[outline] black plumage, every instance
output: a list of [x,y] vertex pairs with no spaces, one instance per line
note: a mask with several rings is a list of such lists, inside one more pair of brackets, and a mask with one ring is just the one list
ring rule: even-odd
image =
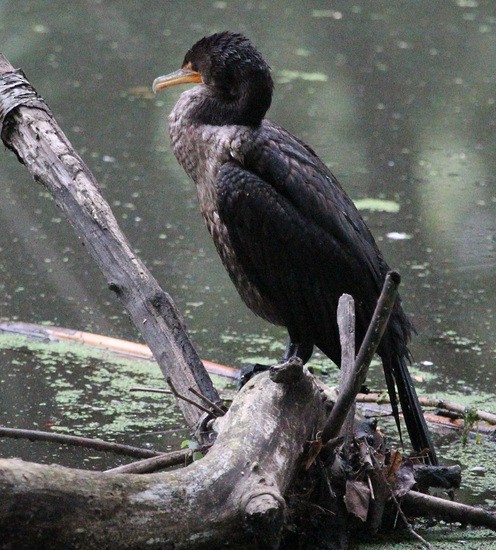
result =
[[[310,147],[284,129],[264,118],[271,102],[273,85],[269,67],[248,39],[238,33],[222,32],[202,39],[189,50],[179,71],[155,80],[154,91],[178,84],[193,82],[199,85],[183,93],[170,115],[170,131],[173,150],[178,160],[196,184],[201,210],[220,256],[243,300],[258,315],[271,322],[287,328],[290,340],[287,356],[297,355],[307,362],[315,345],[339,366],[340,346],[336,318],[337,302],[343,293],[351,294],[356,302],[356,337],[358,346],[362,340],[376,304],[388,267],[371,234],[356,208],[333,175]],[[407,346],[413,328],[398,299],[378,351],[382,360],[388,389],[394,406],[396,402],[395,383],[412,445],[417,452],[428,448],[431,462],[437,462],[429,434],[407,366],[409,352]]]

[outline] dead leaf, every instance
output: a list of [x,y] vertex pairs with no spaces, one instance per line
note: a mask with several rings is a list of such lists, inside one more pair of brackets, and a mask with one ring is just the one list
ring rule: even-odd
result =
[[390,486],[394,486],[396,481],[396,476],[400,468],[402,461],[402,455],[398,450],[394,450],[391,454],[390,459],[390,463],[385,469],[385,473],[387,481]]
[[310,444],[306,462],[305,463],[305,469],[308,470],[312,465],[315,461],[321,450],[323,446],[321,436],[321,432],[316,433],[316,439],[309,442]]
[[346,493],[344,499],[347,511],[357,517],[364,522],[366,521],[368,513],[370,500],[370,489],[366,483],[359,481],[346,481]]

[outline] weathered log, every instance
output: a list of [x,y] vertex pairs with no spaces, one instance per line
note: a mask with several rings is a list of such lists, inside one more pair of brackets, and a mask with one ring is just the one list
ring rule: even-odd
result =
[[[35,180],[47,189],[66,216],[105,276],[109,287],[119,298],[154,355],[165,376],[169,375],[180,394],[188,394],[188,387],[193,387],[216,403],[220,403],[220,399],[202,363],[185,332],[181,318],[170,296],[162,290],[147,268],[133,252],[126,238],[122,233],[108,204],[101,194],[97,182],[83,161],[75,151],[53,117],[48,107],[27,81],[21,71],[16,71],[4,56],[0,53],[0,122],[1,136],[5,146],[13,151],[30,172]],[[201,416],[201,412],[189,403],[180,400],[179,405],[189,425],[193,426]]]
[[206,457],[183,469],[165,473],[138,475],[108,474],[26,463],[18,460],[0,460],[0,529],[3,544],[9,544],[12,548],[37,547],[64,548],[74,547],[93,548],[195,548],[246,547],[261,532],[268,547],[277,547],[286,507],[284,495],[297,470],[303,449],[315,426],[321,424],[324,405],[320,392],[311,375],[305,370],[302,380],[292,385],[276,384],[270,381],[267,373],[260,374],[248,383],[238,395],[228,413],[216,421],[219,432],[216,442]]
[[471,525],[485,527],[496,531],[496,514],[488,512],[482,509],[414,491],[410,491],[403,496],[401,502],[405,513],[413,517],[430,517],[444,520],[451,523],[458,522],[464,525]]

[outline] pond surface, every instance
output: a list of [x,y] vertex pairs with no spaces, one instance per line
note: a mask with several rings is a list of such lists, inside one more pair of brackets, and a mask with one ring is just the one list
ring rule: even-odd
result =
[[[309,143],[332,169],[361,210],[390,265],[401,272],[403,301],[419,332],[412,345],[420,394],[444,395],[494,412],[496,375],[496,4],[477,0],[415,1],[223,1],[201,2],[0,1],[0,48],[13,65],[21,67],[52,109],[61,127],[98,179],[129,242],[182,310],[195,345],[205,359],[237,366],[249,360],[278,361],[285,334],[252,315],[241,302],[222,267],[199,214],[194,188],[171,154],[167,132],[167,116],[182,90],[173,89],[156,97],[149,90],[154,77],[179,68],[186,50],[200,37],[224,29],[239,30],[251,37],[272,67],[276,86],[270,117]],[[11,153],[0,154],[0,320],[55,324],[137,341],[139,336],[48,193],[36,185]],[[0,358],[0,379],[9,378],[8,393],[1,398],[2,422],[19,427],[40,427],[64,410],[55,379],[64,380],[64,391],[82,392],[87,381],[76,366],[59,377],[42,369],[34,392],[26,392],[26,365],[18,368],[9,353]],[[22,411],[28,400],[56,404],[27,418]],[[481,496],[473,486],[472,497],[494,503],[496,488],[485,485]],[[136,426],[113,424],[114,434],[124,440]],[[456,437],[438,437],[441,455],[456,443]],[[384,386],[378,368],[374,369],[371,385]],[[329,370],[331,366],[318,354],[313,364]],[[15,454],[18,443],[2,443],[5,452]],[[97,407],[106,407],[99,396]],[[97,422],[93,435],[100,435]]]

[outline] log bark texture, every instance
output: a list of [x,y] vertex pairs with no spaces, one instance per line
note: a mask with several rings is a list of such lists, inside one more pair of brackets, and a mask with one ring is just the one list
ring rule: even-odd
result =
[[305,372],[301,381],[291,386],[272,383],[266,373],[258,375],[243,388],[228,413],[217,421],[219,432],[216,442],[206,457],[183,469],[165,473],[138,475],[109,474],[69,469],[54,465],[46,466],[14,460],[0,460],[0,529],[3,544],[11,548],[168,548],[247,548],[252,542],[268,548],[277,547],[286,509],[284,495],[299,466],[305,444],[312,436],[312,429],[321,423],[324,406],[321,392],[309,373]]
[[[21,72],[14,69],[4,56],[0,53],[0,126],[2,139],[6,147],[12,150],[27,168],[37,182],[42,184],[52,195],[57,205],[64,213],[87,249],[99,266],[110,288],[119,298],[154,355],[165,376],[170,376],[179,393],[187,395],[189,386],[195,388],[215,403],[220,403],[220,399],[200,359],[196,353],[186,333],[180,316],[170,296],[162,290],[155,279],[141,261],[133,252],[129,243],[122,233],[108,204],[103,197],[95,179],[83,161],[75,151],[53,117],[48,107],[29,84]],[[189,425],[193,426],[201,416],[201,411],[188,403],[180,400],[179,405]]]

